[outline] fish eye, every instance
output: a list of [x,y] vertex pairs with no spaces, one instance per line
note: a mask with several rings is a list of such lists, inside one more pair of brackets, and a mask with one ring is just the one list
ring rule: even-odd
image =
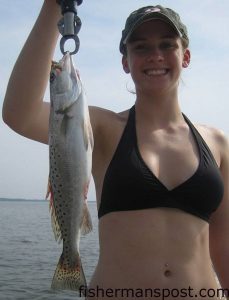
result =
[[56,76],[54,72],[51,72],[50,77],[50,83],[51,83],[55,80]]

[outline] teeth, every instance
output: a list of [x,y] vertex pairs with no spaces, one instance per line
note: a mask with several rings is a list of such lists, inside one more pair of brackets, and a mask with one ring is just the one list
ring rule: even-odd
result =
[[152,69],[150,70],[146,70],[145,73],[150,76],[157,75],[162,75],[166,74],[167,70],[165,69]]

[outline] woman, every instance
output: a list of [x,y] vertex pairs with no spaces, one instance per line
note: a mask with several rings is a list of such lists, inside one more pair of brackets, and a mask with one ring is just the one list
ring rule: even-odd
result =
[[[229,167],[228,143],[225,136],[216,129],[198,125],[194,126],[181,112],[178,101],[178,87],[182,68],[188,67],[190,60],[187,31],[185,26],[174,11],[158,6],[149,6],[132,13],[127,20],[120,44],[120,50],[123,55],[122,62],[124,71],[131,74],[136,88],[136,103],[130,110],[118,113],[95,107],[89,107],[95,142],[93,157],[93,173],[96,189],[99,212],[99,224],[100,254],[98,264],[87,292],[87,299],[193,299],[220,299],[220,291],[216,281],[212,263],[223,288],[229,289],[229,272],[227,266],[229,258],[229,242],[227,238],[229,231],[229,208],[228,189]],[[44,4],[36,23],[16,63],[9,82],[3,109],[3,118],[10,127],[22,135],[44,143],[48,143],[48,130],[49,104],[42,101],[49,75],[50,65],[58,35],[56,24],[60,17],[59,10],[55,0],[47,0]]]

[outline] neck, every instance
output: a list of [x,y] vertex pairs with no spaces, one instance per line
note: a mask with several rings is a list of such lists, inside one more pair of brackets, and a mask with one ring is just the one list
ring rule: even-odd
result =
[[171,93],[164,95],[160,94],[150,95],[152,96],[146,95],[137,95],[135,106],[136,108],[136,114],[138,118],[146,124],[150,124],[150,126],[157,128],[164,128],[176,123],[183,121],[183,117],[179,105],[177,92],[173,92],[175,93]]

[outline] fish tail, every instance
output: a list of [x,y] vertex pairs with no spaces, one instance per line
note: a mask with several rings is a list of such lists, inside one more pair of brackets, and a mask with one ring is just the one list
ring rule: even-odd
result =
[[61,256],[54,274],[51,287],[52,289],[71,290],[79,291],[82,285],[85,289],[87,285],[86,280],[84,273],[79,255],[79,253],[77,253],[75,264],[70,266],[68,261],[64,258],[63,253]]

